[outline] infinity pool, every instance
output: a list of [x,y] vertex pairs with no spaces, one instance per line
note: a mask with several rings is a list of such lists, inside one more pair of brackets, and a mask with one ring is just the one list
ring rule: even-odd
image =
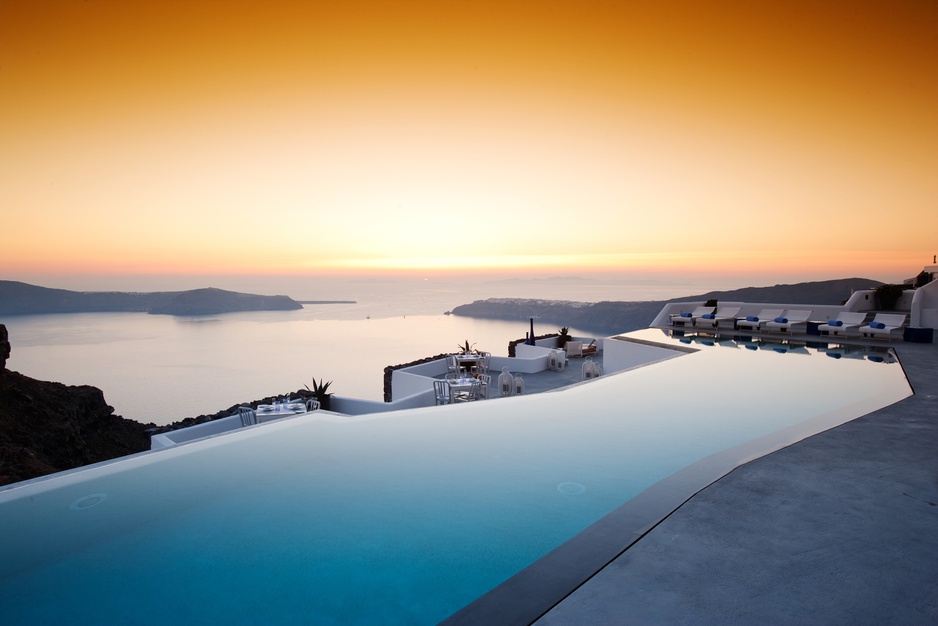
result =
[[741,339],[675,338],[648,329],[628,336],[674,347],[691,345],[697,351],[557,392],[351,418],[322,415],[301,416],[207,440],[15,485],[0,491],[0,623],[139,624],[198,623],[433,624],[449,616],[662,479],[710,455],[781,430],[797,428],[803,437],[898,401],[912,393],[894,354],[886,349],[852,351],[836,345],[764,344]]

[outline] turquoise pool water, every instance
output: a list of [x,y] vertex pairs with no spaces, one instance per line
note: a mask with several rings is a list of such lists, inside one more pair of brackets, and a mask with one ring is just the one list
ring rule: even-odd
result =
[[659,331],[642,331],[637,337],[698,348],[697,352],[558,392],[355,418],[303,416],[192,444],[18,485],[0,492],[0,623],[139,624],[198,623],[433,624],[458,610],[661,479],[709,455],[770,433],[808,422],[826,428],[906,397],[911,391],[892,353],[778,344],[669,338]]

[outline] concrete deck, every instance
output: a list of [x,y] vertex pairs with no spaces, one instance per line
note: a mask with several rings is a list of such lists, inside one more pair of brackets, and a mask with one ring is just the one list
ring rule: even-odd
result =
[[895,348],[916,395],[742,466],[696,494],[536,622],[539,626],[586,624],[938,624],[938,345],[897,343]]

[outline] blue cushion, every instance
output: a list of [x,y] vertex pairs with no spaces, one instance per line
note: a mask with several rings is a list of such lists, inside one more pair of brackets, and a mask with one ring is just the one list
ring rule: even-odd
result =
[[758,316],[755,316],[751,315],[746,317],[746,321],[753,322],[758,322],[759,320]]
[[870,328],[877,329],[885,329],[886,325],[884,323],[875,321],[870,323]]
[[688,312],[683,312],[679,315],[682,317],[686,318],[690,318],[692,317],[692,313]]
[[784,317],[777,317],[773,320],[777,323],[783,324],[787,324],[788,323],[788,319]]
[[839,327],[843,326],[843,321],[841,320],[829,320],[827,325],[832,326]]
[[704,319],[715,319],[715,315],[713,314],[708,314],[710,313],[700,316]]

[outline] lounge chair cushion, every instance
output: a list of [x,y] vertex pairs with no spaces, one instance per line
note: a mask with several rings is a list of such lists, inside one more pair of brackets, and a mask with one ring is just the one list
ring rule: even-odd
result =
[[882,322],[878,322],[874,321],[869,324],[870,328],[877,329],[885,329],[886,325]]
[[760,321],[758,316],[751,315],[746,317],[746,321],[752,322],[756,322]]
[[841,320],[829,320],[828,323],[829,326],[834,326],[839,327],[843,326],[843,321]]
[[788,323],[788,319],[784,317],[777,317],[773,320],[777,323],[783,324],[787,324]]
[[682,312],[679,317],[690,318],[692,317],[692,313],[688,312]]
[[713,314],[705,314],[701,316],[704,319],[715,319],[715,315]]

